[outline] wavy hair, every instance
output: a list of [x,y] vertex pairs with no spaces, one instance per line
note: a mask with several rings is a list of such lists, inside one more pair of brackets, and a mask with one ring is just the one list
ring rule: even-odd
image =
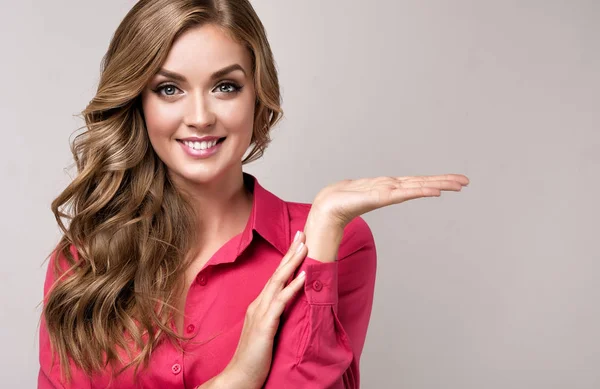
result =
[[[81,114],[85,122],[84,131],[72,139],[71,148],[78,174],[50,206],[63,235],[53,253],[66,259],[67,270],[55,259],[52,269],[56,281],[48,293],[43,313],[52,346],[58,355],[66,379],[70,382],[69,356],[77,367],[91,375],[111,365],[117,375],[133,366],[135,377],[141,366],[147,367],[152,350],[164,335],[176,344],[176,339],[187,339],[171,329],[169,322],[175,310],[175,298],[183,292],[183,277],[198,231],[191,204],[169,179],[166,167],[153,150],[148,137],[141,104],[141,93],[164,62],[174,41],[189,28],[210,24],[218,26],[234,40],[247,47],[252,59],[252,70],[257,98],[250,154],[241,163],[246,164],[261,157],[270,141],[270,130],[283,116],[276,66],[264,27],[248,0],[139,0],[126,15],[115,32],[101,63],[101,75],[96,94]],[[129,362],[123,361],[119,351],[126,350]],[[71,254],[71,247],[76,247],[77,259]]]

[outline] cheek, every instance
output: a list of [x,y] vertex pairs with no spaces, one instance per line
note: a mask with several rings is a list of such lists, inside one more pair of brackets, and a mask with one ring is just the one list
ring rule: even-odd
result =
[[148,133],[150,140],[154,143],[162,138],[171,136],[176,132],[179,122],[179,116],[175,109],[169,109],[163,104],[159,103],[150,97],[144,100],[143,104],[144,116]]
[[252,130],[254,118],[254,101],[247,98],[236,101],[236,104],[231,104],[224,106],[219,116],[223,124],[224,124],[228,131],[233,132],[239,132],[244,133],[251,132]]

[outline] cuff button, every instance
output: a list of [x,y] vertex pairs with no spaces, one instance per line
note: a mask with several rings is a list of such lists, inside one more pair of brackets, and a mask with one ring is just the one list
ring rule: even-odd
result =
[[321,291],[323,286],[321,282],[319,280],[315,280],[312,285],[314,290],[319,291]]

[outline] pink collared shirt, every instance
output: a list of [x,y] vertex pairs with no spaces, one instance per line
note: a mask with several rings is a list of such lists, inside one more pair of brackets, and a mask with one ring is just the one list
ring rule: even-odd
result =
[[[311,205],[284,201],[262,187],[254,176],[244,172],[244,182],[254,193],[252,212],[244,231],[227,242],[217,251],[198,274],[187,295],[184,326],[186,334],[195,338],[182,344],[184,351],[180,352],[168,341],[160,342],[153,352],[149,368],[138,371],[138,385],[133,385],[133,372],[128,370],[110,383],[110,372],[88,377],[71,363],[73,378],[69,387],[64,384],[57,361],[51,366],[52,353],[44,320],[40,324],[40,367],[38,381],[38,389],[61,388],[116,388],[123,389],[136,388],[157,389],[194,388],[220,373],[230,361],[238,344],[247,307],[259,294],[288,250],[296,231],[303,230]],[[322,263],[308,256],[297,271],[305,270],[307,275],[303,292],[298,293],[284,312],[275,342],[272,366],[264,387],[268,389],[296,388],[309,389],[359,389],[359,364],[372,308],[376,270],[376,248],[370,228],[361,217],[357,217],[346,226],[338,253],[338,262]],[[56,256],[52,255],[48,268],[44,289],[44,299],[54,280],[52,268]]]

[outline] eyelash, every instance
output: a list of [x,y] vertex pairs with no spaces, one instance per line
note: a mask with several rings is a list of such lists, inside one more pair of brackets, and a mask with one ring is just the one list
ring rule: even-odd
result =
[[[215,88],[218,88],[225,85],[232,86],[233,88],[234,89],[230,92],[224,92],[222,93],[231,94],[236,94],[240,92],[242,90],[243,86],[239,85],[236,83],[227,81],[222,83],[216,86],[218,87]],[[176,95],[167,95],[160,93],[167,87],[172,87],[178,89],[179,89],[175,84],[169,83],[164,83],[156,87],[153,91],[158,94],[164,97],[171,98],[169,97],[173,97]]]

